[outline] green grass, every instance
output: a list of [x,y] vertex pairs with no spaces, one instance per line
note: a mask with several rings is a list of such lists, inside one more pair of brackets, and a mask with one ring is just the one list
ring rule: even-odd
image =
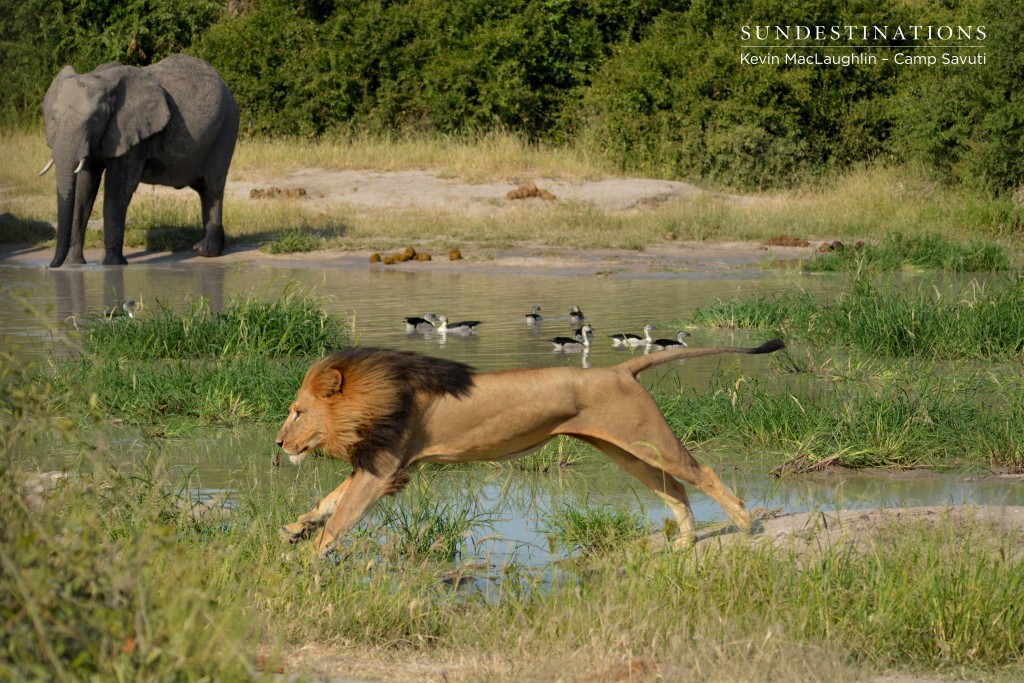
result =
[[636,540],[652,532],[651,526],[640,513],[614,506],[577,508],[563,503],[551,513],[545,516],[544,527],[553,551],[559,549],[571,554],[589,555],[610,551],[628,541]]
[[676,433],[686,442],[713,442],[751,450],[786,454],[786,461],[779,471],[820,469],[827,466],[904,468],[927,467],[952,470],[970,463],[1021,470],[1024,464],[1024,385],[1015,366],[972,373],[935,364],[906,363],[887,366],[882,373],[850,381],[810,378],[785,385],[742,377],[734,379],[719,377],[706,393],[694,391],[658,396],[659,404]]
[[194,425],[235,425],[247,422],[272,422],[282,419],[312,360],[348,345],[348,335],[339,320],[328,315],[316,300],[288,293],[272,303],[253,300],[232,302],[221,311],[213,311],[205,299],[189,301],[182,312],[162,303],[136,309],[135,316],[87,315],[79,321],[79,354],[52,360],[49,367],[40,366],[34,382],[51,384],[59,396],[68,398],[59,405],[71,419],[86,420],[83,406],[92,403],[110,419],[128,424],[145,426],[154,434],[171,435],[181,433]]
[[517,470],[524,471],[546,472],[555,471],[578,464],[592,448],[575,439],[565,436],[558,436],[546,444],[539,450],[524,457],[507,462],[507,466]]
[[888,233],[879,245],[867,243],[860,248],[847,247],[839,250],[820,254],[804,262],[801,269],[805,272],[846,272],[891,271],[909,268],[964,273],[997,272],[1009,270],[1011,266],[1011,256],[1007,249],[996,243],[978,240],[963,243],[949,240],[938,234],[905,235],[901,233]]
[[[464,597],[441,582],[449,563],[421,555],[381,554],[380,546],[355,537],[333,561],[319,561],[307,546],[286,546],[276,539],[276,525],[299,507],[306,483],[278,489],[280,497],[243,487],[231,517],[195,518],[177,496],[173,482],[162,469],[113,471],[94,463],[82,471],[89,479],[65,481],[40,512],[28,509],[17,494],[9,461],[0,476],[4,542],[0,555],[0,617],[6,625],[0,668],[16,678],[122,678],[247,680],[257,668],[257,646],[290,653],[303,646],[375,658],[383,648],[401,659],[456,658],[470,663],[466,671],[452,670],[450,680],[554,680],[565,666],[600,671],[635,657],[653,660],[665,676],[718,681],[723,673],[746,680],[819,680],[819,676],[846,678],[858,670],[997,672],[1022,665],[1024,562],[1011,539],[952,522],[931,527],[893,526],[865,551],[823,550],[813,557],[742,547],[693,552],[623,551],[624,545],[609,545],[574,570],[562,568],[566,580],[550,583],[509,564],[484,599]],[[773,665],[741,671],[736,663],[747,650]],[[805,667],[800,662],[820,648],[830,654]]]
[[454,561],[461,558],[471,537],[481,529],[490,528],[489,516],[477,509],[475,501],[462,499],[453,502],[436,496],[429,478],[422,476],[405,489],[400,498],[387,498],[379,503],[373,514],[375,524],[385,535],[382,552],[389,558],[416,560],[430,558],[441,561]]
[[902,292],[880,287],[867,278],[857,278],[849,292],[831,301],[820,301],[803,292],[787,293],[774,297],[733,300],[695,309],[690,322],[697,326],[762,329],[777,332],[789,339],[798,339],[817,346],[847,346],[882,358],[965,359],[996,359],[1019,358],[1024,352],[1024,278],[1018,276],[967,288],[953,295],[940,296],[933,291]]
[[212,310],[206,298],[186,301],[187,309],[180,311],[159,300],[153,307],[138,308],[134,317],[122,316],[89,315],[79,321],[83,355],[103,359],[125,361],[149,361],[161,359],[207,359],[220,360],[250,355],[271,357],[320,356],[346,345],[348,336],[340,321],[328,315],[315,299],[286,292],[278,301],[266,302],[248,299],[229,302],[221,311]]
[[[312,493],[326,488],[319,468],[300,468],[288,479],[255,459],[236,473],[229,515],[205,514],[187,498],[197,485],[166,468],[155,454],[116,467],[102,450],[102,437],[84,439],[57,413],[54,390],[31,383],[31,371],[7,359],[0,369],[0,609],[5,637],[0,653],[0,672],[13,680],[250,680],[256,670],[273,671],[281,656],[309,648],[313,661],[346,654],[345,667],[364,656],[370,670],[384,660],[400,671],[422,673],[415,661],[453,662],[448,680],[556,680],[569,668],[585,673],[608,671],[628,661],[650,662],[667,679],[821,680],[860,678],[864,672],[909,671],[992,676],[1024,666],[1024,561],[1016,538],[950,519],[932,526],[892,525],[861,549],[820,548],[810,555],[739,545],[718,550],[712,541],[691,552],[654,551],[611,541],[639,527],[635,519],[601,510],[564,511],[562,527],[587,530],[579,547],[603,549],[553,574],[512,564],[497,569],[486,594],[467,596],[444,582],[453,556],[437,552],[435,525],[469,543],[486,530],[471,505],[440,506],[427,500],[436,493],[429,477],[419,480],[368,523],[371,532],[351,535],[333,560],[321,561],[309,543],[293,547],[277,540],[277,526],[309,508]],[[23,442],[36,434],[65,434],[64,454],[80,454],[68,477],[34,504],[23,493],[32,452]],[[421,548],[416,552],[387,552],[376,525],[392,524]]]
[[296,228],[284,231],[272,240],[261,244],[260,250],[266,253],[273,254],[304,253],[318,250],[326,247],[323,238]]

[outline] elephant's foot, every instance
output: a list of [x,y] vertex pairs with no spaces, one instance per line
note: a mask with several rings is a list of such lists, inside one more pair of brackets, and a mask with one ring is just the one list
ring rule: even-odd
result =
[[106,266],[111,265],[128,265],[127,261],[121,252],[107,252],[107,253],[102,261],[102,265]]
[[73,265],[85,265],[86,263],[85,259],[81,256],[77,257],[69,256],[62,259],[55,257],[48,266],[51,268],[58,268],[62,266]]
[[86,263],[83,253],[80,249],[72,249],[63,263],[66,265],[85,265]]
[[219,256],[223,253],[225,246],[225,239],[222,228],[221,230],[208,230],[206,236],[201,240],[193,245],[194,252],[201,256],[208,257],[214,257]]

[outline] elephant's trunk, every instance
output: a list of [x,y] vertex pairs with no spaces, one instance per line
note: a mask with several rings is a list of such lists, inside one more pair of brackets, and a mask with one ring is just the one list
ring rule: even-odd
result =
[[76,176],[75,167],[78,160],[73,157],[69,159],[62,159],[56,164],[58,171],[56,182],[57,186],[57,215],[56,248],[55,255],[49,266],[55,268],[61,266],[67,257],[71,244],[72,225],[74,220]]

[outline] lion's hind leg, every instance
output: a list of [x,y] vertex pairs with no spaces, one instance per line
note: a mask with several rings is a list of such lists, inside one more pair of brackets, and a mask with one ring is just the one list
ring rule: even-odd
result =
[[583,432],[588,436],[587,440],[605,450],[598,442],[610,444],[652,467],[656,471],[663,471],[676,479],[697,487],[715,501],[742,531],[749,531],[752,527],[751,515],[743,504],[719,478],[712,468],[700,465],[680,441],[666,421],[652,398],[645,391],[643,396],[631,397],[632,401],[617,408],[613,419],[604,421],[599,428],[592,427]]
[[675,544],[680,547],[691,547],[695,542],[694,516],[684,487],[665,471],[651,466],[630,453],[610,443],[586,437],[584,440],[603,452],[622,469],[635,477],[665,501],[674,514],[679,530],[679,536]]

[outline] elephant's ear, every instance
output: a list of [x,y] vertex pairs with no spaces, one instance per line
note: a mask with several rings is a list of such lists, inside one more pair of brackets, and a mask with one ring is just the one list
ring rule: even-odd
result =
[[170,119],[170,110],[167,103],[165,91],[154,76],[139,69],[133,69],[133,73],[121,80],[115,90],[112,103],[113,109],[103,140],[103,153],[106,158],[121,157],[141,141],[150,137],[164,128]]
[[63,82],[68,78],[78,74],[72,65],[67,65],[56,76],[49,87],[43,100],[42,109],[44,115],[46,140],[49,147],[53,148],[58,134],[56,105],[58,94]]

